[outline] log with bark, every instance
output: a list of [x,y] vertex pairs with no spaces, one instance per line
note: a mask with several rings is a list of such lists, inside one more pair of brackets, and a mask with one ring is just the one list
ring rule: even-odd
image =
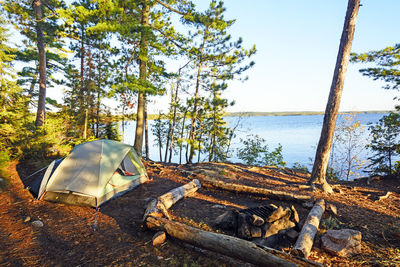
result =
[[192,175],[199,179],[205,187],[212,187],[238,193],[245,193],[249,194],[262,195],[272,199],[290,201],[294,201],[300,203],[314,200],[311,196],[301,195],[293,193],[281,191],[255,187],[230,183],[222,181],[196,173],[178,168],[177,169],[190,175]]
[[261,248],[252,242],[226,235],[205,231],[163,218],[150,217],[147,218],[148,223],[153,226],[154,229],[164,231],[169,235],[175,238],[198,247],[221,253],[222,254],[249,262],[261,266],[297,266],[297,265],[274,255]]
[[325,201],[322,199],[316,202],[310,212],[301,231],[294,247],[293,248],[292,253],[296,255],[301,257],[308,258],[310,254],[313,244],[314,238],[318,230],[319,224],[323,213],[325,209]]
[[151,216],[156,217],[161,217],[165,216],[165,217],[169,218],[168,209],[179,200],[187,196],[192,194],[198,190],[201,186],[200,182],[196,178],[190,182],[180,187],[175,188],[163,195],[153,200],[148,204],[143,218],[143,222],[149,227],[151,228],[147,223],[147,217]]

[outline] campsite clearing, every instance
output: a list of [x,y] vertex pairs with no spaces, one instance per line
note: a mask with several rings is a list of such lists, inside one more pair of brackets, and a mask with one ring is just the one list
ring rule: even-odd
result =
[[[303,187],[308,177],[306,174],[288,169],[250,167],[238,164],[217,164],[207,163],[188,165],[167,165],[148,161],[145,166],[149,176],[152,180],[101,206],[97,218],[97,229],[93,230],[95,212],[94,208],[67,205],[35,200],[20,180],[34,171],[28,166],[14,162],[7,169],[9,184],[6,190],[0,194],[0,266],[79,266],[233,266],[252,266],[235,259],[201,249],[167,238],[167,242],[157,247],[153,247],[152,238],[155,232],[144,229],[142,225],[144,210],[149,201],[195,178],[191,173],[197,173],[227,183],[231,183],[311,196],[315,198],[324,198],[328,203],[336,206],[338,215],[325,214],[311,254],[310,259],[327,265],[348,265],[352,266],[393,265],[400,264],[400,184],[398,180],[386,180],[374,179],[369,185],[363,180],[352,182],[342,182],[335,184],[337,193],[330,195],[323,195]],[[179,201],[168,211],[173,220],[208,231],[222,232],[214,227],[214,219],[228,208],[235,208],[239,209],[268,204],[287,206],[294,205],[299,214],[300,222],[306,218],[310,209],[297,202],[269,199],[264,196],[257,196],[226,191],[208,185],[201,188],[191,196]],[[337,226],[343,228],[351,228],[362,232],[362,253],[351,258],[343,258],[330,255],[320,248],[320,234],[329,228]],[[43,227],[34,227],[32,222],[38,220],[43,221]],[[388,197],[379,201],[379,196],[385,195],[388,191],[393,193]]]

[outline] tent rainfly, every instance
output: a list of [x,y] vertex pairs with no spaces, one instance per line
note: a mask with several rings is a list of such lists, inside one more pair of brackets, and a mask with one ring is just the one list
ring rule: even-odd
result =
[[95,207],[99,206],[108,200],[114,198],[147,181],[148,177],[144,167],[139,157],[133,147],[129,145],[110,140],[96,140],[76,146],[66,158],[53,161],[48,167],[44,175],[33,182],[30,186],[31,191],[40,199],[55,202]]

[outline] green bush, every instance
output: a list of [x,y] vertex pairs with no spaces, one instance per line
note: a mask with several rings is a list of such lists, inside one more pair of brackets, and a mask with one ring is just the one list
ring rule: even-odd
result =
[[276,149],[270,152],[267,145],[265,144],[265,140],[257,135],[246,135],[246,139],[239,139],[243,145],[243,147],[237,150],[237,155],[239,159],[243,160],[245,164],[250,165],[264,166],[267,165],[283,166],[283,167],[287,164],[283,160],[282,151],[282,147],[280,143]]

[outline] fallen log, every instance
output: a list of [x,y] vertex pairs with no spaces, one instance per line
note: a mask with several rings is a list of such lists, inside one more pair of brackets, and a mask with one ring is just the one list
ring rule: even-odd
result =
[[311,196],[301,195],[296,194],[287,192],[255,187],[230,183],[204,176],[204,175],[189,171],[179,168],[175,168],[183,172],[195,176],[202,182],[203,186],[208,187],[212,187],[233,192],[239,193],[243,193],[259,195],[267,196],[271,199],[283,200],[288,201],[294,201],[300,203],[308,201],[313,201],[313,198]]
[[295,255],[307,258],[309,257],[313,243],[314,238],[317,232],[319,226],[320,220],[325,209],[325,201],[322,199],[316,202],[308,215],[304,225],[294,246],[292,252]]
[[143,222],[147,225],[146,219],[150,216],[157,217],[161,217],[165,216],[165,217],[169,218],[168,209],[174,204],[181,199],[193,193],[198,190],[201,186],[199,180],[195,179],[190,182],[182,186],[175,188],[159,197],[153,200],[148,204],[143,218]]
[[168,209],[179,200],[186,196],[191,194],[197,191],[201,186],[199,180],[195,179],[190,182],[182,186],[178,187],[159,197],[158,198],[159,201],[163,204],[166,209]]
[[149,216],[146,221],[157,230],[164,231],[169,235],[175,238],[198,247],[199,247],[213,251],[232,257],[261,266],[297,266],[297,265],[270,253],[253,243],[242,239],[221,234],[205,231],[163,218],[158,218]]

